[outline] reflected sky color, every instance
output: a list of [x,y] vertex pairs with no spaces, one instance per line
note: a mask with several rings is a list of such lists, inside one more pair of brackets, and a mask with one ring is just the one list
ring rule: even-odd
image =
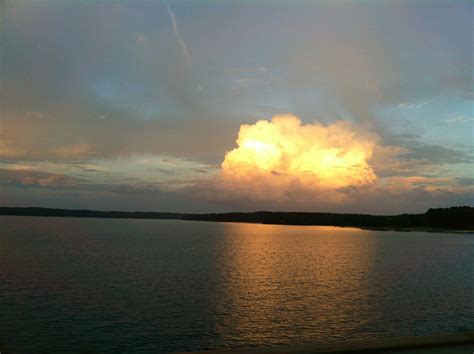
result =
[[10,325],[0,327],[0,345],[29,353],[39,346],[46,351],[67,351],[71,346],[83,352],[120,350],[163,352],[280,344],[294,344],[445,333],[473,328],[473,268],[474,246],[472,235],[415,232],[369,231],[345,228],[147,220],[54,218],[16,217],[3,217],[0,232],[0,320]]

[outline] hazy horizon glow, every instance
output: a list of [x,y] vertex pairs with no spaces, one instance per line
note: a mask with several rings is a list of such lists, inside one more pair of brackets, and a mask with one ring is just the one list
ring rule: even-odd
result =
[[2,205],[76,208],[200,212],[242,210],[289,210],[387,213],[424,212],[427,208],[474,204],[473,142],[474,138],[472,17],[473,5],[471,1],[351,2],[184,1],[116,2],[11,1],[1,2],[0,45],[1,73],[0,176]]

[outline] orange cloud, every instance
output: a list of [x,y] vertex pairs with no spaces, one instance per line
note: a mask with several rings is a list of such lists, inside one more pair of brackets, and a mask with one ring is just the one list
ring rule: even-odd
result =
[[445,176],[434,177],[423,172],[432,172],[439,167],[428,160],[410,157],[411,150],[406,147],[383,145],[379,136],[349,122],[341,121],[326,125],[318,123],[304,125],[295,114],[276,115],[270,120],[260,120],[254,124],[241,126],[236,141],[237,147],[226,153],[219,172],[213,179],[200,181],[182,190],[184,194],[239,210],[340,210],[352,210],[356,206],[359,211],[378,212],[396,210],[400,204],[409,201],[419,206],[424,203],[430,207],[450,198],[454,200],[462,200],[463,196],[472,194],[472,187],[467,187],[453,177]]
[[378,178],[369,162],[378,139],[376,135],[358,130],[351,123],[342,121],[327,125],[317,123],[304,125],[297,116],[290,114],[274,116],[270,121],[262,120],[252,125],[242,125],[239,131],[236,148],[226,154],[219,173],[213,180],[199,182],[184,192],[193,194],[197,198],[226,204],[241,201],[254,207],[276,208],[281,207],[290,208],[297,205],[307,208],[318,203],[331,204],[339,204],[348,201],[351,197],[347,188],[372,189]]
[[274,116],[271,121],[262,120],[252,125],[241,125],[237,141],[238,147],[227,153],[223,162],[220,176],[221,182],[232,188],[251,192],[253,196],[258,196],[261,191],[269,190],[281,194],[295,189],[317,191],[352,186],[365,186],[373,184],[377,178],[372,168],[369,164],[377,139],[375,135],[359,133],[350,123],[340,121],[329,125],[313,124],[304,125],[296,115],[287,114]]
[[422,189],[428,192],[440,192],[444,191],[447,192],[462,191],[463,188],[456,185],[456,184],[452,177],[446,177],[442,178],[418,176],[401,176],[399,177],[393,177],[387,178],[384,182],[384,188],[392,193],[403,193],[417,188]]
[[48,187],[52,188],[69,187],[73,187],[77,185],[77,179],[61,174],[29,170],[21,166],[19,166],[12,169],[0,169],[0,182],[6,186],[15,186],[20,187],[24,186],[37,187]]

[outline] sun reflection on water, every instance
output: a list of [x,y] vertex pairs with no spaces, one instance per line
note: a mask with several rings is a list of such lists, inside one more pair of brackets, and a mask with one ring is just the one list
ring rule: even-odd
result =
[[[224,301],[220,304],[226,315],[219,331],[232,337],[232,333],[239,333],[239,340],[247,343],[269,341],[275,344],[284,343],[290,338],[296,336],[300,337],[303,331],[308,338],[315,338],[319,332],[326,337],[332,330],[334,337],[347,338],[347,334],[354,329],[354,324],[363,326],[365,321],[364,314],[370,313],[371,306],[368,277],[371,271],[373,255],[377,240],[365,231],[350,228],[314,227],[315,234],[311,235],[311,227],[290,226],[283,228],[277,225],[243,224],[228,223],[223,226],[225,234],[234,236],[229,238],[222,256],[226,261],[222,263],[221,276],[227,277]],[[340,237],[349,239],[356,237],[364,241],[356,244],[349,242],[345,245],[340,241]],[[226,342],[237,338],[224,338]],[[271,332],[273,338],[265,338]]]

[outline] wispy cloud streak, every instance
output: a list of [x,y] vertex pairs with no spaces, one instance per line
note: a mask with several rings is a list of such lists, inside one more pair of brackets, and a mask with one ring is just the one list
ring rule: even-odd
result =
[[173,27],[173,30],[175,35],[182,50],[183,54],[188,62],[189,63],[191,62],[191,58],[186,44],[180,34],[176,17],[168,3],[167,5],[168,13],[169,13]]

